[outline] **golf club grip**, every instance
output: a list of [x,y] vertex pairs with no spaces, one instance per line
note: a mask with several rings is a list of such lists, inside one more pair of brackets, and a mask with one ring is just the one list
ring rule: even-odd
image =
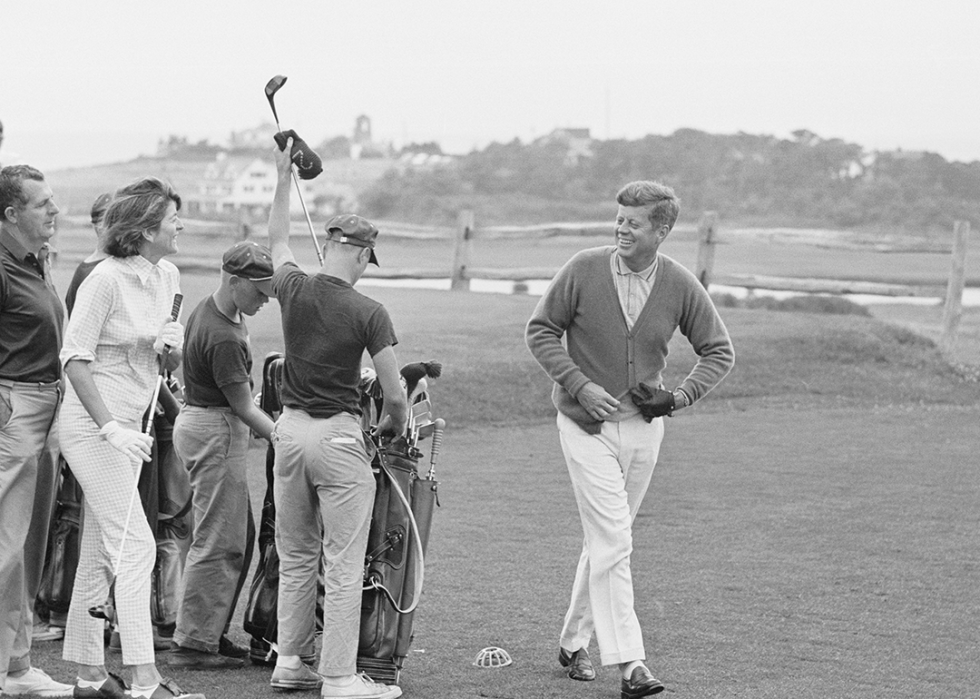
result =
[[176,321],[179,315],[182,303],[183,295],[180,293],[176,293],[174,296],[171,313],[171,317],[173,321]]
[[430,470],[434,470],[441,447],[444,429],[446,424],[445,420],[441,418],[437,418],[433,423],[434,427],[430,457]]
[[[179,292],[174,295],[171,312],[171,320],[175,322],[179,315],[182,303],[183,295]],[[166,366],[169,353],[172,349],[170,345],[164,345],[164,350],[160,358],[160,365],[159,372],[160,376],[164,375],[166,371]]]

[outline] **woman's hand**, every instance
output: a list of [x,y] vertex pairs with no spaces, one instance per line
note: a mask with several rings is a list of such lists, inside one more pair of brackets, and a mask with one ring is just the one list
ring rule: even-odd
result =
[[101,427],[99,434],[116,449],[132,459],[139,459],[148,463],[151,459],[152,437],[132,429],[123,428],[117,421],[111,420]]
[[161,326],[153,346],[155,351],[159,354],[163,354],[166,347],[170,350],[182,350],[184,338],[184,327],[179,322],[171,320],[169,316]]

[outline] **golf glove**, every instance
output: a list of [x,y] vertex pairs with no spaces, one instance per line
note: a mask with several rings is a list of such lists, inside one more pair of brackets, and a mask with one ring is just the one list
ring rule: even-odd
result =
[[99,435],[113,447],[132,459],[139,459],[148,463],[151,459],[152,437],[132,429],[123,428],[117,421],[113,420],[106,423],[100,430]]
[[159,354],[163,354],[166,346],[170,349],[182,350],[184,335],[184,328],[179,322],[168,319],[161,326],[153,346],[154,350]]
[[670,417],[676,406],[673,393],[657,387],[651,387],[641,382],[637,387],[630,390],[632,402],[638,407],[645,420],[649,422],[656,418],[665,416]]

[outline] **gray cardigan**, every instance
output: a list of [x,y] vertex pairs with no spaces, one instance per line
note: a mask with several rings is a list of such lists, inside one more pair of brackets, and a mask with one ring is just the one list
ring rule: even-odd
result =
[[649,298],[632,329],[628,328],[621,309],[610,267],[610,256],[616,248],[604,246],[578,252],[562,267],[538,303],[527,325],[526,342],[532,354],[556,384],[553,400],[560,411],[581,422],[574,398],[586,383],[592,380],[617,399],[629,401],[628,392],[642,382],[660,387],[668,353],[668,344],[677,328],[688,339],[699,359],[680,386],[693,402],[703,397],[727,375],[734,363],[734,349],[728,333],[707,292],[692,273],[670,257],[660,254],[657,275]]

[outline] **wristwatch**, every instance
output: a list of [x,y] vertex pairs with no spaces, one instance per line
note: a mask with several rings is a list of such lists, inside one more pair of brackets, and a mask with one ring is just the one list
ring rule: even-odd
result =
[[674,401],[675,405],[675,409],[680,409],[688,407],[689,403],[688,401],[687,394],[683,390],[679,389],[675,389],[673,392]]

